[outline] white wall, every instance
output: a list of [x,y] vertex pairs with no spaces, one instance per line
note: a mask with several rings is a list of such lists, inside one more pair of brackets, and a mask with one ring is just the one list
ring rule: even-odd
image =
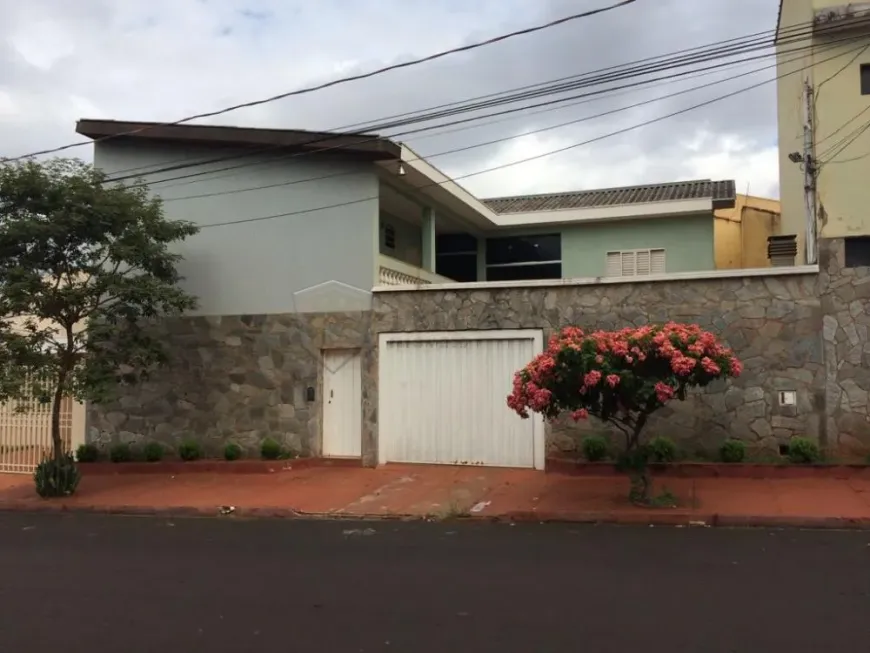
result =
[[[270,155],[263,154],[143,177],[164,201],[167,218],[189,220],[201,226],[201,232],[178,247],[185,260],[179,266],[185,289],[200,298],[196,315],[270,314],[294,312],[294,293],[331,280],[370,292],[376,269],[378,214],[378,183],[373,164],[313,156]],[[95,164],[112,176],[139,174],[187,160],[213,159],[238,152],[186,145],[124,142],[120,138],[95,145]],[[227,226],[208,226],[226,222],[312,209],[352,202],[356,203],[301,214]],[[159,180],[205,171],[210,174],[160,184]],[[240,190],[271,185],[275,187],[196,198],[189,196]],[[334,178],[286,184],[326,176]],[[253,164],[230,170],[223,169],[243,164]]]

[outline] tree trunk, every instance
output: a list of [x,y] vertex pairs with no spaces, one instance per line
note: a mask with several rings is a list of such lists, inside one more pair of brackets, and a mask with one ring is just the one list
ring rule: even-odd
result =
[[629,498],[631,502],[643,505],[649,504],[652,481],[648,466],[647,453],[640,450],[640,435],[646,423],[649,413],[641,412],[638,416],[628,440],[627,451],[631,457],[634,453],[634,464],[630,474],[630,487]]
[[648,468],[647,468],[630,473],[630,487],[629,498],[631,502],[645,506],[650,503],[650,493],[652,481]]
[[60,415],[62,402],[64,398],[64,390],[66,375],[66,371],[61,371],[58,375],[57,383],[54,394],[51,412],[51,434],[53,446],[53,457],[55,461],[60,462],[64,453],[62,440],[60,430]]

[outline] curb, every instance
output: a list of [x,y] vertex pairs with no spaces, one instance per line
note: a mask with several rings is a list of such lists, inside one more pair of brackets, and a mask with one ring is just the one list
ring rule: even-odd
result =
[[[714,513],[702,513],[676,512],[663,509],[640,512],[601,512],[553,513],[529,511],[510,512],[497,515],[474,515],[459,517],[454,521],[512,523],[561,523],[675,527],[764,528],[831,530],[870,530],[870,517],[834,517],[759,515],[722,515]],[[223,517],[241,519],[280,519],[358,521],[433,521],[430,515],[401,514],[397,513],[382,514],[318,513],[306,513],[291,508],[269,507],[233,508],[224,514],[223,507],[208,508],[191,506],[153,507],[129,505],[107,506],[73,506],[57,503],[8,502],[0,505],[0,512],[90,514],[165,517]]]

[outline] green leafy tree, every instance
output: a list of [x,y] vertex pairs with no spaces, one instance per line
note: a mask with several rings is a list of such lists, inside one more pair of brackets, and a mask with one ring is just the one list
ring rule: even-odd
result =
[[149,334],[148,322],[161,316],[176,315],[195,306],[195,299],[178,287],[177,256],[170,247],[198,230],[190,223],[165,219],[160,200],[149,197],[145,186],[113,184],[95,167],[74,159],[55,159],[45,162],[29,161],[0,165],[0,383],[0,400],[31,397],[50,404],[53,459],[59,464],[66,455],[60,435],[60,402],[66,394],[80,401],[105,402],[119,383],[135,383],[166,360],[165,343]]

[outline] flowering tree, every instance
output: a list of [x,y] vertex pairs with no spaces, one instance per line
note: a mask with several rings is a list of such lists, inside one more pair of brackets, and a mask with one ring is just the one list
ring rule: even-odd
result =
[[576,327],[567,327],[550,339],[548,349],[515,374],[512,392],[507,399],[508,406],[526,419],[530,411],[540,413],[550,420],[568,411],[576,421],[592,415],[614,426],[626,435],[626,459],[639,475],[639,492],[646,498],[649,484],[645,464],[649,455],[640,443],[640,436],[651,414],[675,398],[683,400],[689,387],[704,387],[716,379],[739,376],[743,367],[731,350],[722,345],[714,334],[703,330],[697,325],[670,322],[662,326],[650,325],[609,332],[599,331],[587,333]]

